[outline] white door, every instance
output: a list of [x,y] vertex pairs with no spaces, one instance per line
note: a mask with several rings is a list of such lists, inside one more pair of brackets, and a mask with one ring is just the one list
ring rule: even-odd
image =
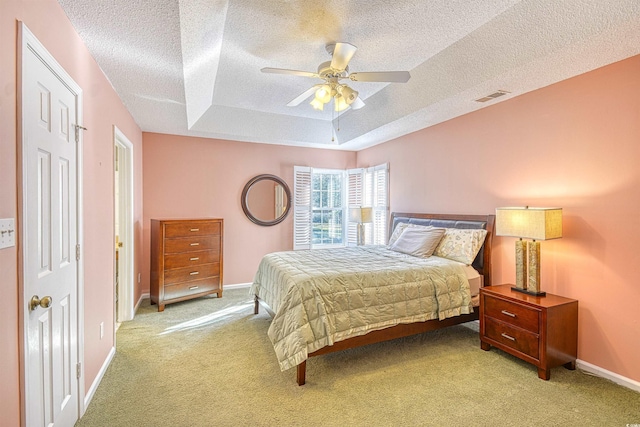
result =
[[133,145],[119,129],[114,126],[114,141],[115,179],[114,183],[115,191],[115,241],[116,313],[116,324],[133,319],[134,315],[134,233],[133,207],[134,203],[133,192]]
[[74,125],[77,121],[77,96],[31,47],[23,42],[22,57],[22,146],[21,150],[22,170],[22,242],[24,305],[24,342],[25,420],[27,426],[73,426],[79,417],[78,333],[78,265],[76,257],[77,232],[77,145]]

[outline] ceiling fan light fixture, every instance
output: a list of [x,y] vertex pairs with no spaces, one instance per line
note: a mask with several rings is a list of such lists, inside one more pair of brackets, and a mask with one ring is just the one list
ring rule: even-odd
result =
[[334,99],[334,104],[335,110],[336,112],[340,112],[344,110],[349,107],[349,104],[348,104],[343,96],[336,96]]
[[316,96],[310,103],[311,106],[316,110],[322,111],[324,106],[324,102],[320,101]]
[[340,91],[341,94],[347,104],[350,105],[355,101],[358,96],[358,92],[346,85],[342,85]]
[[324,104],[330,102],[331,98],[331,87],[328,85],[322,85],[315,93],[315,99]]

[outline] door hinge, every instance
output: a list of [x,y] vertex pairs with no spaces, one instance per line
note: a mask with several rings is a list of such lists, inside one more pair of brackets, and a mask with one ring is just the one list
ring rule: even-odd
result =
[[80,125],[74,124],[73,125],[75,129],[75,140],[77,144],[79,141],[79,134],[80,130],[87,130],[87,128]]
[[76,261],[79,261],[80,259],[80,244],[77,244],[76,247]]
[[81,377],[81,363],[77,363],[76,367],[76,371],[77,377],[79,380]]

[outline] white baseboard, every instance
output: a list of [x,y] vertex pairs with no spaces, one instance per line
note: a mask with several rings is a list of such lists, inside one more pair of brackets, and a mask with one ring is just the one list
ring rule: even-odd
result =
[[150,297],[150,293],[142,293],[134,308],[134,314],[136,313],[141,304],[144,299],[149,299]]
[[577,368],[592,374],[609,380],[635,391],[640,392],[640,382],[623,376],[607,370],[598,366],[592,364],[578,359],[576,363]]
[[248,288],[250,287],[252,283],[239,283],[241,284],[235,284],[225,285],[224,284],[223,289],[231,289]]
[[85,395],[84,402],[84,410],[86,410],[94,395],[106,371],[113,359],[115,355],[116,351],[115,347],[112,347],[100,370],[97,375],[88,391]]

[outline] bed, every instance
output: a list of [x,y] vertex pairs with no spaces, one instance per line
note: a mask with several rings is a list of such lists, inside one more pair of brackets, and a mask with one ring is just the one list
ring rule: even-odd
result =
[[390,242],[398,239],[408,229],[426,228],[444,229],[449,242],[457,235],[482,236],[482,241],[477,239],[474,255],[459,259],[446,253],[446,245],[440,244],[434,256],[416,257],[396,250],[397,243],[392,246],[367,246],[320,250],[279,252],[267,255],[263,258],[251,288],[255,301],[254,313],[258,315],[260,304],[272,315],[272,322],[268,332],[282,371],[296,367],[298,384],[303,385],[306,380],[306,361],[310,357],[421,333],[478,319],[478,287],[491,285],[491,245],[494,228],[494,215],[461,215],[406,213],[391,213],[389,228]]

